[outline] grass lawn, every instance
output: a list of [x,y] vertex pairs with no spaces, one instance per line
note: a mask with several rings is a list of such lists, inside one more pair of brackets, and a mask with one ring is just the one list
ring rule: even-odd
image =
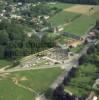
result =
[[26,81],[22,81],[20,82],[26,86],[29,86],[33,88],[34,90],[38,92],[42,92],[46,90],[47,89],[50,84],[51,86],[51,84],[54,80],[54,79],[58,78],[57,77],[61,72],[62,71],[58,68],[55,68],[51,69],[42,69],[44,70],[40,69],[42,70],[27,71],[21,72],[13,73],[13,77],[14,75],[16,78],[20,78],[25,76],[28,80]]
[[78,14],[64,11],[62,11],[58,13],[49,19],[49,20],[52,24],[52,25],[56,26],[60,26],[65,24],[69,22],[67,21],[69,21],[78,15],[80,14]]
[[0,100],[35,100],[32,93],[28,91],[13,84],[14,83],[9,80],[3,80],[1,81],[0,79]]
[[74,78],[73,77],[69,83],[70,84],[65,87],[65,91],[68,90],[72,92],[74,94],[79,96],[83,96],[88,94],[88,92],[89,94],[92,88],[92,86],[95,80],[95,73],[97,70],[97,69],[94,65],[86,64],[88,65],[84,65],[80,66],[79,70],[76,72],[76,76]]
[[95,24],[95,19],[89,16],[83,15],[82,16],[72,22],[72,23],[65,27],[64,31],[74,33],[78,35],[82,35],[85,34],[85,33],[88,29],[90,27],[94,24]]
[[55,2],[55,4],[48,3],[49,7],[52,7],[50,8],[56,7],[60,9],[64,9],[72,6],[75,4],[63,3],[59,2]]
[[[0,80],[0,100],[13,100],[14,97],[14,100],[34,100],[35,94],[23,88],[19,87],[18,86],[14,84],[13,80],[14,78],[18,80],[18,83],[26,87],[28,87],[34,90],[38,93],[43,93],[45,90],[46,92],[46,90],[58,76],[61,72],[62,70],[58,68],[54,68],[50,69],[46,69],[36,70],[26,71],[18,72],[14,73],[16,72],[10,74],[6,79]],[[23,77],[27,78],[25,79],[27,80],[22,80]]]
[[4,67],[8,65],[11,65],[11,62],[6,60],[0,60],[0,68]]

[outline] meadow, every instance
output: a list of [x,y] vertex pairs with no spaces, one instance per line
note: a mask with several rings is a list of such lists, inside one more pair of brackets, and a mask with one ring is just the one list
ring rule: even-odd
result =
[[79,15],[79,14],[68,12],[62,11],[58,13],[49,19],[49,21],[53,24],[51,25],[58,26],[62,26],[67,23],[68,23],[75,17]]
[[49,87],[52,83],[58,76],[61,72],[62,70],[58,68],[53,68],[51,69],[35,70],[18,72],[10,73],[9,75],[2,78],[1,76],[0,79],[0,100],[13,100],[14,97],[14,100],[36,100],[34,99],[37,94],[40,94],[45,92]]
[[75,20],[70,24],[64,28],[64,31],[74,33],[80,36],[84,35],[88,30],[91,26],[95,25],[95,21],[97,21],[95,19],[89,16],[83,15],[81,16],[77,19]]

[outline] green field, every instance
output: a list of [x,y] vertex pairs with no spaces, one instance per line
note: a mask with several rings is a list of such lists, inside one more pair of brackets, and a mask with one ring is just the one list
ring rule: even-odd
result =
[[[95,24],[97,18],[98,20],[99,18],[99,14],[97,11],[94,15],[90,16],[84,15],[82,13],[81,17],[80,14],[71,12],[67,12],[62,10],[63,11],[61,11],[53,16],[49,19],[49,22],[51,22],[53,26],[60,26],[64,28],[64,31],[74,33],[79,35],[83,35],[88,29],[90,27]],[[70,4],[72,5],[64,3],[58,3],[60,2],[57,3],[52,5],[53,4],[48,4],[50,5],[53,7],[58,7],[58,6],[63,9],[73,6],[77,5],[75,4]],[[63,25],[68,24],[65,26]],[[78,16],[80,17],[77,17]]]
[[56,26],[60,26],[65,24],[69,22],[71,20],[78,15],[79,15],[79,14],[68,12],[62,11],[58,13],[49,19],[49,20],[52,24],[52,25]]
[[5,79],[7,80],[4,80],[0,81],[0,100],[35,100],[33,94],[30,92],[26,90],[15,85],[14,85],[12,81]]
[[68,8],[74,5],[75,4],[63,3],[59,2],[55,2],[55,4],[51,4],[51,3],[52,2],[48,3],[48,6],[52,8],[55,7],[61,9],[63,9]]
[[[14,100],[34,100],[36,94],[34,92],[32,93],[26,89],[20,87],[16,85],[15,84],[12,79],[14,79],[14,78],[18,80],[18,83],[26,87],[28,87],[32,89],[38,93],[44,93],[45,90],[46,92],[46,90],[58,76],[61,72],[61,71],[63,71],[58,68],[54,68],[50,69],[46,69],[40,70],[28,71],[18,72],[10,74],[8,77],[2,80],[0,80],[0,100],[13,100],[14,97]],[[25,76],[26,80],[21,80],[23,76],[24,78]]]
[[4,67],[8,65],[11,65],[11,62],[6,60],[0,60],[0,68]]
[[80,35],[86,34],[85,33],[88,29],[89,28],[93,25],[94,25],[96,20],[93,18],[88,16],[82,15],[82,16],[72,22],[72,23],[65,27],[64,31],[74,33]]

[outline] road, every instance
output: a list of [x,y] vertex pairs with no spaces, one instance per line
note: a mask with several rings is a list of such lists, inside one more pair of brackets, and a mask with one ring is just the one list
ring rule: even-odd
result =
[[80,61],[78,61],[81,56],[87,53],[88,48],[92,45],[94,44],[89,44],[87,45],[86,45],[80,53],[76,55],[76,54],[72,57],[73,58],[67,61],[66,60],[64,64],[63,65],[63,66],[65,70],[53,83],[50,87],[53,91],[54,90],[60,85],[63,83],[65,77],[68,77],[68,73],[70,72],[72,68],[78,67],[78,62]]
[[17,72],[22,71],[27,71],[32,70],[45,69],[56,68],[60,66],[56,65],[58,66],[51,66],[53,67],[49,66],[45,65],[47,66],[41,67],[29,67],[25,68],[27,67],[23,68],[14,68],[5,70],[1,70],[0,73],[0,74],[7,73]]

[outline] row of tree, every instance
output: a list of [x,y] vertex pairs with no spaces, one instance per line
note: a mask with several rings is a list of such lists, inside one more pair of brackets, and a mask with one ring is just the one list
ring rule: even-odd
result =
[[[26,2],[30,3],[33,2],[37,2],[48,1],[46,2],[52,1],[56,1],[70,3],[74,3],[87,4],[99,4],[99,0],[11,0],[9,1],[19,2],[28,3]],[[10,0],[6,0],[8,1]]]

